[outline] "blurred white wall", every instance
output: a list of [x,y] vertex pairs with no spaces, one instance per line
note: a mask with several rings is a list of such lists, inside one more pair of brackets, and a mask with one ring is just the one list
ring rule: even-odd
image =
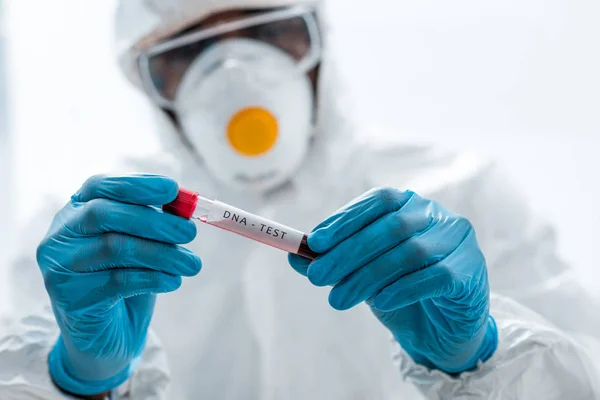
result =
[[116,66],[112,43],[112,34],[114,1],[40,0],[11,0],[7,5],[10,44],[8,57],[11,74],[11,99],[16,165],[16,187],[19,206],[16,216],[19,223],[23,224],[40,207],[42,195],[49,193],[63,200],[69,197],[89,175],[110,170],[119,158],[126,154],[137,155],[144,154],[157,146],[151,133],[151,120],[139,117],[146,112],[146,104],[140,100],[140,95],[125,80]]
[[[542,214],[559,227],[562,254],[580,268],[583,277],[593,287],[600,289],[600,278],[594,249],[600,217],[595,207],[600,204],[599,163],[596,157],[600,139],[600,43],[600,3],[593,0],[421,0],[417,2],[330,0],[336,17],[334,43],[364,128],[365,135],[383,128],[388,132],[409,139],[430,140],[449,147],[474,149],[498,159],[514,182]],[[9,2],[11,44],[10,57],[14,135],[16,142],[18,221],[24,222],[36,206],[40,192],[55,192],[65,199],[89,175],[108,168],[120,154],[143,151],[156,144],[146,141],[147,121],[136,116],[145,109],[137,93],[127,86],[113,63],[111,44],[111,9],[115,1],[41,0],[14,0]]]
[[[6,84],[8,80],[7,73],[5,22],[4,8],[2,0],[0,0],[0,212],[0,267],[5,264],[10,255],[13,243],[13,222],[12,203],[13,197],[12,178],[13,170],[11,154],[12,150],[9,132],[9,124],[8,117],[9,111],[8,96]],[[0,311],[7,300],[6,291],[0,289]]]

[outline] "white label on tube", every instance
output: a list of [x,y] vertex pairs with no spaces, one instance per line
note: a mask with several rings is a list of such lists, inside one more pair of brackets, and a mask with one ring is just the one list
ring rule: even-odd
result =
[[209,214],[206,217],[205,222],[222,228],[291,253],[296,253],[299,249],[304,233],[242,210],[215,200]]

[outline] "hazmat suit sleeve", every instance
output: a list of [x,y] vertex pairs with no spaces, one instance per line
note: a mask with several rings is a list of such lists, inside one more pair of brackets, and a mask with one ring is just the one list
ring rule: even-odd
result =
[[491,312],[496,320],[499,336],[499,345],[494,355],[487,362],[480,364],[476,370],[453,377],[436,370],[430,370],[416,363],[395,343],[394,360],[403,378],[412,383],[429,399],[542,399],[551,400],[568,399],[579,400],[600,398],[594,382],[598,379],[592,361],[587,355],[584,347],[528,309],[505,297],[492,295]]
[[476,156],[437,153],[426,147],[409,147],[398,145],[392,141],[363,146],[361,152],[362,168],[366,173],[365,187],[388,186],[403,190],[410,190],[439,202],[447,208],[468,218],[475,228],[479,244],[486,257],[492,291],[492,313],[498,325],[499,345],[493,357],[473,371],[452,378],[438,371],[430,371],[416,363],[396,344],[395,360],[403,377],[414,384],[430,399],[478,399],[501,398],[586,399],[600,398],[599,375],[600,345],[597,339],[600,329],[600,303],[580,286],[572,269],[558,258],[553,229],[536,217],[494,165]]
[[[51,309],[47,308],[40,312],[24,317],[6,327],[0,339],[0,398],[8,400],[17,399],[21,400],[32,399],[70,399],[71,397],[60,392],[52,383],[48,371],[47,359],[59,333]],[[161,399],[169,380],[165,356],[155,335],[151,332],[148,337],[143,358],[132,378],[116,391],[121,395],[117,398],[134,400],[151,399]]]
[[[59,391],[52,383],[49,375],[47,357],[60,333],[49,305],[42,278],[36,263],[36,248],[56,210],[60,208],[49,204],[32,222],[26,229],[27,234],[19,241],[22,245],[13,262],[8,265],[5,271],[11,289],[12,307],[10,314],[3,317],[0,329],[0,399],[7,400],[71,399]],[[169,380],[166,357],[156,336],[150,330],[143,357],[134,374],[118,391],[121,399],[163,399]]]

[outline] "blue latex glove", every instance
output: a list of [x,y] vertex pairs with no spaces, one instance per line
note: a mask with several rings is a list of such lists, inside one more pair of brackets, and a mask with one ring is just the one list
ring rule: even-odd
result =
[[117,177],[91,177],[55,217],[46,236],[38,247],[37,259],[61,334],[49,356],[49,370],[53,379],[62,390],[81,395],[102,393],[117,387],[129,378],[144,347],[157,293],[171,292],[179,288],[183,276],[194,276],[200,271],[201,261],[197,256],[179,245],[190,242],[196,236],[196,227],[193,222],[165,213],[148,205],[162,205],[175,199],[178,189],[177,183],[168,178],[151,175]]
[[486,361],[497,348],[497,332],[494,320],[489,314],[489,285],[485,259],[478,245],[473,227],[468,220],[446,210],[436,202],[422,198],[414,193],[385,188],[371,190],[338,211],[315,228],[308,238],[309,247],[321,255],[311,263],[301,257],[290,255],[290,263],[295,270],[307,276],[312,283],[318,286],[333,286],[329,298],[331,306],[339,310],[346,310],[366,300],[379,320],[390,330],[406,352],[418,363],[450,373],[459,373],[476,367],[478,360]]

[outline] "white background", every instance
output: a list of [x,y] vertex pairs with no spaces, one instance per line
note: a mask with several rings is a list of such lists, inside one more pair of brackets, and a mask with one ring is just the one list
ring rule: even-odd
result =
[[[386,0],[332,0],[334,44],[347,83],[366,134],[381,130],[408,139],[431,140],[450,147],[475,149],[498,160],[537,211],[558,226],[561,254],[578,268],[588,287],[600,291],[600,264],[597,255],[600,195],[598,150],[600,143],[600,3],[594,0],[424,0],[405,2]],[[152,121],[139,117],[146,109],[137,92],[130,88],[117,70],[112,52],[112,1],[46,0],[12,0],[7,3],[8,16],[10,91],[16,179],[16,222],[23,225],[40,203],[41,194],[52,192],[66,199],[88,175],[108,169],[122,154],[144,154],[157,146],[148,134]]]

